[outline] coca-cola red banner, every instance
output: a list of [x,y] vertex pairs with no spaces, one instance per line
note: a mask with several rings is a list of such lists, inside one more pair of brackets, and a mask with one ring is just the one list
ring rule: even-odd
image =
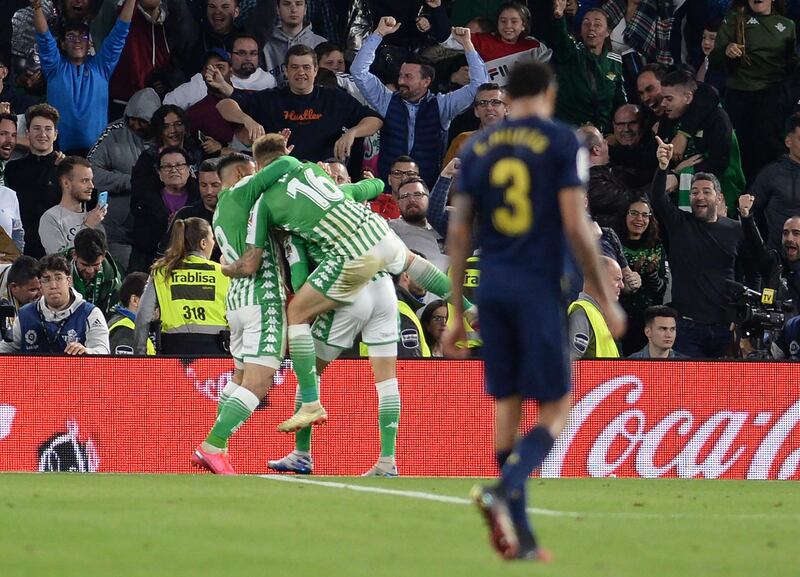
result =
[[[568,425],[541,470],[541,476],[615,476],[759,479],[799,479],[800,448],[800,365],[772,363],[595,361],[578,363],[575,368],[574,405]],[[0,470],[33,471],[66,470],[93,472],[190,472],[189,457],[193,448],[202,440],[215,418],[216,398],[232,371],[229,359],[141,359],[127,358],[4,357],[0,381]],[[488,476],[496,474],[492,444],[493,402],[483,393],[481,364],[476,361],[405,361],[398,364],[402,403],[397,452],[401,475]],[[322,377],[322,396],[330,418],[328,426],[315,429],[312,448],[316,474],[357,475],[369,469],[379,454],[376,390],[367,361],[336,361]],[[230,441],[232,465],[241,473],[266,473],[266,460],[281,457],[293,448],[293,436],[277,433],[274,427],[291,413],[296,382],[290,368],[280,370],[268,399]],[[529,424],[536,418],[532,411],[525,419]]]

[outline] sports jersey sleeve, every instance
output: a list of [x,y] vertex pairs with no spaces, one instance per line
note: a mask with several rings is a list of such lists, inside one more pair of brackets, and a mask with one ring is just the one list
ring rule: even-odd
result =
[[589,170],[588,155],[586,150],[582,145],[578,138],[572,131],[568,131],[562,145],[557,148],[560,153],[560,170],[556,171],[557,177],[556,190],[560,190],[566,188],[585,186],[588,180]]
[[356,202],[362,202],[374,199],[384,190],[385,184],[380,178],[372,178],[360,181],[356,183],[340,185],[339,187],[347,197]]
[[249,182],[251,185],[257,187],[262,192],[277,182],[281,177],[303,165],[298,159],[290,156],[281,156],[256,173]]
[[303,239],[296,235],[290,235],[285,238],[283,242],[284,251],[290,270],[291,283],[293,292],[297,292],[305,282],[310,273],[310,266],[306,243]]
[[268,204],[264,201],[263,195],[258,197],[250,213],[247,228],[246,244],[254,246],[258,248],[265,248],[269,243],[269,239],[271,223],[271,218],[269,213]]

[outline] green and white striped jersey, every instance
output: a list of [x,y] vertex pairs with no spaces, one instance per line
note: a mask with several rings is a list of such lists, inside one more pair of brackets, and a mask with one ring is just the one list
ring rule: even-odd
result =
[[[234,310],[246,306],[284,301],[284,294],[277,257],[277,249],[269,233],[271,224],[263,218],[255,218],[256,213],[263,214],[263,210],[259,211],[261,193],[264,189],[263,179],[275,179],[271,174],[262,172],[243,178],[233,188],[220,191],[216,208],[212,221],[214,233],[222,254],[227,262],[231,263],[239,259],[244,253],[249,244],[263,249],[261,265],[254,275],[249,277],[232,279],[228,293],[226,303],[228,310]],[[285,170],[281,163],[271,165],[276,170]]]
[[[321,167],[313,163],[303,163],[291,157],[281,157],[260,172],[271,169],[275,163],[282,162],[281,168],[289,164],[289,169],[266,188],[262,196],[267,208],[272,225],[299,236],[323,254],[351,259],[361,256],[378,243],[389,231],[386,221],[365,206],[348,199]],[[276,171],[270,171],[274,177]]]

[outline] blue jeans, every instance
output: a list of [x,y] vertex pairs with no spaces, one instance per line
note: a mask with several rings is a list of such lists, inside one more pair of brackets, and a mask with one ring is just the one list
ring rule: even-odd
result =
[[681,317],[677,321],[677,332],[674,350],[690,358],[700,359],[705,358],[720,358],[725,356],[733,339],[728,325],[708,324],[701,323]]

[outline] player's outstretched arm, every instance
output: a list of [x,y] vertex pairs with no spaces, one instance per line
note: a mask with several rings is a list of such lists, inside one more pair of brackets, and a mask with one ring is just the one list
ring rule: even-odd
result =
[[356,202],[362,202],[372,200],[382,193],[385,188],[385,184],[380,178],[368,178],[355,183],[351,183],[339,185],[339,188],[350,198]]
[[261,264],[263,249],[249,244],[244,254],[238,259],[231,263],[226,263],[221,266],[221,270],[224,275],[233,278],[242,278],[250,276],[256,272]]
[[565,233],[571,244],[574,252],[583,272],[585,279],[601,290],[601,300],[600,305],[609,329],[616,339],[624,334],[626,324],[624,312],[612,294],[608,283],[605,279],[601,265],[599,247],[588,220],[584,206],[585,192],[582,187],[569,187],[559,190],[559,204]]
[[[455,194],[453,201],[454,211],[450,218],[447,236],[447,253],[450,259],[450,273],[452,288],[450,301],[454,310],[453,316],[457,319],[461,319],[464,315],[463,294],[463,281],[466,268],[466,260],[471,254],[472,229],[474,218],[474,210],[471,199],[467,194]],[[454,322],[452,327],[448,327],[442,338],[442,345],[445,356],[465,358],[469,355],[469,350],[465,348],[457,348],[456,343],[466,340],[466,333],[462,322]]]

